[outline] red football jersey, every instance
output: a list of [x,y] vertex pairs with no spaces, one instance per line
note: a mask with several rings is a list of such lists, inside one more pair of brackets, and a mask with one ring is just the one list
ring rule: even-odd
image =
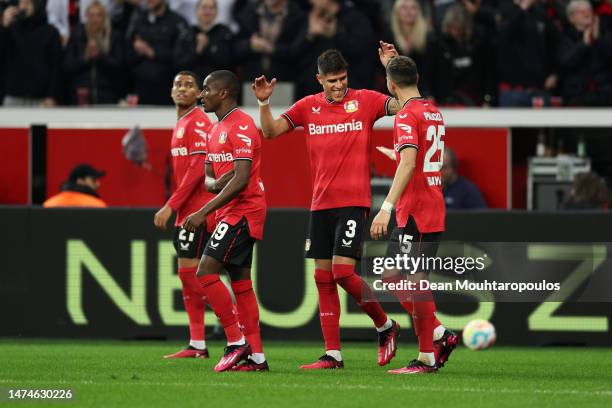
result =
[[217,210],[216,221],[235,225],[244,215],[248,222],[251,237],[262,240],[263,234],[263,228],[266,216],[266,203],[263,183],[260,177],[261,151],[261,136],[252,118],[238,108],[234,108],[216,123],[212,125],[208,143],[207,163],[211,164],[216,179],[220,177],[227,172],[233,170],[235,160],[251,160],[252,164],[248,185],[241,193],[226,205]]
[[390,97],[374,91],[349,89],[341,103],[328,100],[323,92],[305,97],[294,104],[283,116],[292,128],[304,126],[313,182],[313,195],[311,205],[311,211],[352,206],[371,207],[370,160],[370,140],[374,122],[387,114]]
[[443,117],[435,105],[430,101],[420,98],[413,98],[408,101],[400,112],[396,114],[393,134],[396,159],[399,164],[400,158],[400,151],[405,148],[417,148],[416,167],[408,184],[402,194],[396,206],[396,219],[399,227],[404,227],[410,215],[414,217],[419,232],[426,233],[444,231],[446,210],[442,190],[441,170],[444,153],[444,143],[442,139],[445,133]]
[[[174,180],[176,185],[176,189],[168,201],[168,205],[176,211],[175,225],[179,226],[183,224],[186,217],[197,211],[209,201],[214,195],[206,191],[204,182],[205,178],[204,162],[205,162],[207,136],[211,126],[211,122],[206,114],[199,107],[195,107],[178,119],[174,129],[171,141],[171,150]],[[207,228],[210,232],[214,229],[214,217],[209,217]]]

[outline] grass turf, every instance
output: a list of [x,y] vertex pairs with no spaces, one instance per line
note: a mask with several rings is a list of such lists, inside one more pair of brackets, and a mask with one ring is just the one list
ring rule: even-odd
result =
[[[6,401],[7,388],[72,389],[76,397],[65,406],[118,406],[141,407],[161,406],[194,407],[289,407],[293,408],[322,406],[345,407],[408,405],[412,407],[518,407],[612,406],[612,349],[554,348],[520,348],[498,347],[482,352],[472,352],[461,347],[455,351],[446,367],[437,374],[416,376],[400,376],[387,374],[385,369],[399,367],[416,355],[415,344],[401,344],[397,356],[387,368],[376,366],[376,344],[346,343],[342,346],[346,369],[303,372],[297,369],[299,363],[312,363],[321,353],[321,345],[314,343],[294,343],[266,342],[266,352],[271,368],[270,373],[214,373],[212,369],[222,353],[222,343],[210,343],[211,359],[163,360],[161,356],[180,348],[182,344],[170,342],[69,341],[41,341],[17,339],[0,341],[0,404],[13,406],[15,402]],[[59,406],[55,403],[21,401],[18,406]]]

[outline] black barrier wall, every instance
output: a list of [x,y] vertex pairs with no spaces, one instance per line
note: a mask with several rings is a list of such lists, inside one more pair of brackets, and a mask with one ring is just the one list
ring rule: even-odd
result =
[[[0,277],[1,336],[108,338],[184,338],[188,335],[186,315],[183,310],[179,279],[176,275],[175,256],[171,241],[172,232],[160,233],[152,227],[153,210],[135,209],[110,209],[106,210],[18,208],[0,208],[2,263]],[[268,214],[264,240],[257,245],[254,261],[256,290],[261,304],[261,324],[264,337],[270,339],[320,339],[316,290],[312,276],[315,263],[303,258],[304,241],[308,223],[308,212],[301,210],[270,210]],[[470,302],[438,304],[439,318],[449,327],[460,330],[467,321],[477,318],[490,319],[497,328],[499,344],[563,344],[610,345],[612,341],[609,325],[612,303],[532,302],[494,303],[475,298]],[[600,213],[562,213],[554,214],[491,212],[482,213],[464,212],[448,214],[446,241],[510,242],[563,242],[576,243],[609,242],[612,229],[612,215]],[[376,339],[371,322],[341,290],[342,317],[341,322],[343,338],[369,340]],[[406,328],[410,327],[409,319],[396,304],[385,303],[384,308]],[[572,271],[577,262],[551,260],[562,271]],[[605,262],[598,266],[610,275],[610,255],[606,254]],[[206,318],[207,326],[217,324],[214,315],[209,311]]]

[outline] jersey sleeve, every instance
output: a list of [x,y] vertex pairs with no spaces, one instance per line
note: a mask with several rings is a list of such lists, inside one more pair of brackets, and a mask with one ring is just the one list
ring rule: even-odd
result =
[[304,125],[305,121],[305,116],[306,108],[308,104],[308,97],[301,99],[293,104],[288,110],[281,115],[288,123],[291,129],[295,129],[296,128]]
[[389,110],[389,104],[392,99],[394,99],[389,96],[376,91],[368,90],[361,90],[364,94],[364,100],[371,113],[372,117],[372,121],[376,121],[382,117],[390,115]]
[[176,211],[183,206],[191,195],[196,189],[201,188],[201,186],[204,182],[205,177],[204,168],[204,163],[205,155],[195,153],[189,159],[189,166],[176,189],[167,202],[167,205]]
[[399,152],[408,146],[418,150],[419,146],[418,127],[418,122],[415,116],[409,112],[400,112],[396,116],[395,128],[394,132],[395,136],[394,145],[395,150]]
[[189,141],[188,147],[189,155],[200,154],[206,155],[207,151],[207,138],[211,127],[211,123],[207,116],[204,114],[195,117],[190,121],[186,129],[187,136]]
[[259,134],[255,124],[251,122],[249,123],[241,124],[239,123],[235,124],[228,136],[228,138],[232,146],[234,160],[253,160],[253,153],[259,141]]

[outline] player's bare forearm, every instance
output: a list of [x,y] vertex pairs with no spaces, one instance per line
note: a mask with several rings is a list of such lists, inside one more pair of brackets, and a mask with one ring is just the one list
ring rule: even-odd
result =
[[411,178],[416,165],[416,154],[417,150],[412,148],[404,148],[400,154],[400,161],[396,170],[392,184],[388,194],[385,200],[395,206]]
[[260,120],[263,134],[265,139],[271,139],[276,137],[288,131],[289,127],[287,123],[284,119],[280,118],[274,119],[271,110],[269,103],[268,105],[260,106],[259,110],[260,112]]
[[206,216],[227,204],[245,189],[248,184],[252,162],[249,160],[235,160],[234,165],[233,176],[215,197],[199,210],[202,214]]
[[234,170],[224,173],[220,178],[216,179],[207,175],[205,181],[206,191],[213,193],[218,193],[227,185],[234,175]]
[[254,79],[252,86],[253,93],[259,102],[260,120],[263,134],[265,138],[273,138],[278,136],[283,133],[287,132],[289,128],[288,124],[283,119],[279,118],[275,120],[272,114],[269,101],[277,81],[275,77],[270,81],[263,75]]

